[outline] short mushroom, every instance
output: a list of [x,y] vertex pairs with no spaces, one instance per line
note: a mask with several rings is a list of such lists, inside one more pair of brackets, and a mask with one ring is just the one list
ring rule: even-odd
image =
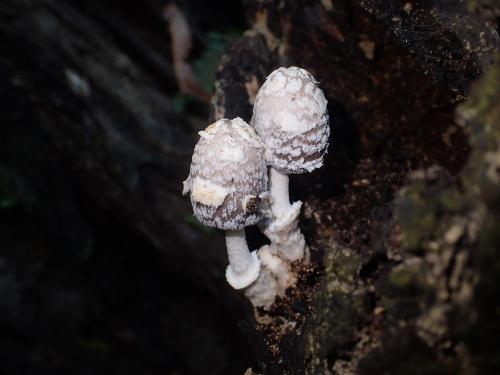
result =
[[229,262],[226,272],[227,281],[235,290],[247,287],[257,279],[260,269],[260,262],[256,253],[249,251],[245,236],[245,227],[255,224],[263,217],[259,209],[259,202],[267,193],[267,173],[264,152],[264,146],[253,129],[239,117],[232,120],[224,119],[217,121],[199,133],[200,139],[195,147],[189,175],[184,184],[183,194],[190,193],[194,215],[202,224],[224,230],[226,239]]
[[312,171],[322,166],[323,158],[328,146],[330,132],[326,98],[312,75],[305,70],[297,67],[285,68],[281,67],[270,74],[258,92],[255,102],[251,124],[266,146],[266,160],[270,168],[269,176],[271,209],[275,217],[264,229],[265,234],[276,244],[280,252],[290,261],[302,259],[306,250],[304,239],[298,228],[298,221],[301,205],[301,201],[290,204],[289,197],[289,174],[299,174]]

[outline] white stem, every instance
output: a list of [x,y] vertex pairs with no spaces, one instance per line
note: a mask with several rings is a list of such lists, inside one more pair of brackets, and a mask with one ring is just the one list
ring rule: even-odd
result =
[[254,252],[250,253],[245,236],[245,229],[239,230],[227,230],[225,237],[229,261],[229,265],[226,270],[226,279],[231,286],[236,289],[242,289],[249,286],[256,280],[259,275],[260,269],[260,262],[256,253]]
[[282,173],[277,170],[273,167],[270,168],[269,182],[269,186],[271,198],[271,209],[276,217],[281,217],[290,210],[289,191],[289,179],[288,175]]
[[308,250],[305,244],[304,238],[298,226],[298,220],[300,213],[302,202],[298,201],[290,205],[289,196],[289,180],[288,176],[271,167],[269,173],[270,203],[271,209],[274,215],[274,219],[263,223],[262,229],[264,233],[271,241],[271,250],[276,249],[277,253],[283,258],[291,262],[305,258],[304,254],[308,255]]
[[225,235],[226,243],[229,261],[229,263],[233,271],[237,274],[243,273],[248,267],[252,262],[252,257],[247,244],[245,234],[245,228],[240,230],[226,230]]

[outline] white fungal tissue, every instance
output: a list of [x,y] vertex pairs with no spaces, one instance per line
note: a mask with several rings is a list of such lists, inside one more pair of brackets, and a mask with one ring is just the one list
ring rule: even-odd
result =
[[218,207],[223,204],[225,199],[231,190],[223,187],[208,180],[199,177],[195,177],[192,181],[191,194],[193,200],[204,205],[212,207]]
[[222,119],[207,127],[204,131],[200,132],[200,139],[195,147],[188,179],[184,183],[184,193],[190,192],[193,211],[198,220],[205,225],[225,230],[239,230],[247,226],[257,223],[262,217],[262,213],[257,210],[246,209],[250,197],[261,197],[267,190],[267,171],[264,153],[264,145],[251,127],[239,117],[233,120]]
[[317,82],[311,74],[305,70],[297,67],[282,68],[276,70],[269,75],[257,95],[253,111],[253,115],[251,124],[267,147],[266,154],[267,163],[281,172],[289,174],[309,172],[321,166],[327,149],[330,130],[328,123],[327,101],[322,90],[318,87]]

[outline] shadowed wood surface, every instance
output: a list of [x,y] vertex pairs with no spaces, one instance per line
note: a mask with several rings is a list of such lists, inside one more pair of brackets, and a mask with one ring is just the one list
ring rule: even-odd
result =
[[455,314],[482,314],[480,305],[468,306],[489,290],[480,284],[481,267],[473,260],[481,246],[477,229],[486,214],[481,208],[485,202],[472,197],[480,181],[468,175],[486,159],[470,131],[487,132],[479,124],[475,131],[456,119],[457,107],[468,98],[472,83],[481,76],[494,60],[497,36],[495,29],[482,18],[468,12],[467,4],[460,2],[436,1],[423,3],[367,1],[323,1],[249,2],[252,26],[230,49],[218,73],[215,114],[238,115],[249,121],[256,91],[269,72],[281,65],[296,65],[307,69],[315,76],[328,99],[333,142],[325,166],[310,175],[302,175],[291,179],[292,195],[305,201],[301,223],[319,268],[307,271],[297,290],[293,291],[269,313],[257,312],[258,361],[265,374],[395,374],[492,373],[499,366],[487,343],[470,342],[469,331],[491,329],[488,313],[480,321],[472,318],[461,327]]

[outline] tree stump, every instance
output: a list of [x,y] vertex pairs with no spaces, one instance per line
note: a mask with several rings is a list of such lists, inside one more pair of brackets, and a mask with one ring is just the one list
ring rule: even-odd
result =
[[[498,272],[498,258],[494,262],[493,247],[499,243],[493,227],[498,212],[498,128],[498,77],[493,70],[475,90],[475,99],[461,106],[468,97],[472,83],[493,63],[498,35],[491,24],[469,11],[463,2],[438,1],[423,3],[364,0],[358,2],[336,1],[247,2],[252,26],[228,51],[218,73],[215,116],[240,116],[249,122],[256,92],[268,73],[277,67],[295,65],[307,69],[316,77],[328,100],[331,117],[332,145],[324,167],[310,175],[290,179],[296,198],[306,201],[301,222],[317,265],[304,271],[297,288],[269,312],[256,311],[258,374],[394,374],[495,373],[500,365],[493,350],[495,338],[492,312],[499,305],[493,298]],[[487,196],[481,193],[487,183]]]

